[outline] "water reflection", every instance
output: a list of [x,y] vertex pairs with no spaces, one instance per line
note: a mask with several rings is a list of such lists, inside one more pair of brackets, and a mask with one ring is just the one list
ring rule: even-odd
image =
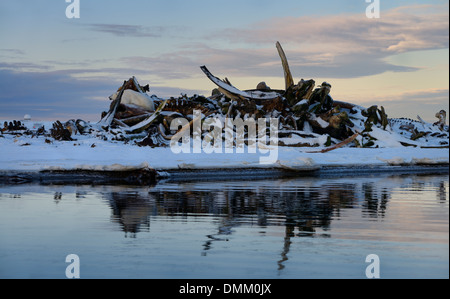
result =
[[369,182],[362,185],[365,200],[363,204],[363,212],[367,217],[372,218],[384,217],[386,209],[390,196],[390,190],[383,188],[378,191],[373,182]]
[[436,197],[442,203],[448,199],[448,176],[435,177],[391,176],[390,177],[356,178],[325,180],[302,178],[270,181],[236,182],[217,182],[174,184],[161,184],[148,189],[131,191],[126,188],[102,194],[112,210],[112,221],[119,224],[127,237],[135,237],[138,232],[150,230],[150,217],[183,217],[191,219],[200,216],[214,217],[218,219],[216,232],[205,236],[202,255],[206,256],[209,251],[214,249],[215,242],[227,242],[236,228],[242,225],[256,224],[264,234],[266,228],[273,226],[284,226],[284,240],[280,247],[280,258],[277,262],[279,272],[285,268],[293,238],[330,238],[329,232],[332,221],[340,219],[345,211],[359,208],[362,218],[382,221],[386,214],[393,193],[404,188],[417,192],[423,191],[436,193]]
[[[152,242],[164,238],[158,249],[179,250],[162,243],[178,238],[183,239],[177,245],[187,242],[194,243],[195,252],[202,256],[217,256],[218,251],[224,255],[224,247],[235,253],[241,245],[244,252],[252,242],[263,242],[275,254],[270,261],[272,270],[275,266],[279,274],[288,272],[286,267],[292,263],[292,257],[304,253],[298,248],[305,243],[310,244],[327,243],[340,237],[358,240],[386,240],[396,242],[427,242],[428,238],[434,242],[449,242],[441,235],[429,236],[446,231],[440,224],[448,223],[448,175],[422,176],[418,175],[398,176],[378,176],[373,177],[321,178],[298,178],[252,181],[164,182],[150,187],[108,186],[40,186],[24,188],[11,186],[5,187],[0,186],[0,204],[3,199],[16,199],[19,204],[23,198],[33,198],[30,194],[46,194],[47,201],[58,206],[56,211],[73,210],[70,204],[77,203],[77,207],[85,208],[94,203],[101,221],[111,224],[128,238],[124,244],[148,239],[148,235],[157,237]],[[161,223],[178,222],[166,236],[166,231],[160,232]],[[198,231],[183,238],[186,229],[201,229],[200,238]],[[317,252],[323,253],[329,247],[318,247]],[[113,234],[122,241],[122,236]]]
[[439,191],[437,193],[437,198],[439,199],[440,203],[442,203],[446,202],[448,194],[448,189],[447,191],[445,185],[444,181],[441,181],[439,184]]
[[[103,193],[103,197],[109,204],[112,210],[112,220],[120,224],[125,233],[138,233],[143,226],[148,227],[150,216],[175,216],[194,217],[198,215],[220,216],[222,220],[217,235],[230,234],[230,228],[255,219],[258,226],[263,227],[271,225],[283,225],[293,232],[298,229],[296,236],[311,236],[318,227],[326,231],[334,217],[339,218],[342,210],[362,206],[362,212],[373,218],[384,217],[391,190],[387,188],[380,188],[374,183],[348,183],[322,184],[318,181],[281,180],[273,182],[275,186],[267,186],[268,182],[253,182],[247,186],[235,186],[228,184],[224,186],[219,182],[210,182],[206,185],[196,184],[188,184],[183,186],[163,185],[152,188],[148,192],[136,191],[129,191],[128,187],[107,193]],[[445,199],[445,186],[443,186],[442,192],[439,196]],[[61,194],[56,193],[55,198],[61,198]],[[201,190],[207,187],[211,190]]]
[[112,210],[112,215],[111,220],[114,222],[119,223],[126,237],[136,237],[136,233],[143,230],[149,231],[150,225],[150,216],[152,213],[153,206],[148,196],[143,195],[136,191],[134,192],[113,192],[105,194],[104,196],[107,200]]

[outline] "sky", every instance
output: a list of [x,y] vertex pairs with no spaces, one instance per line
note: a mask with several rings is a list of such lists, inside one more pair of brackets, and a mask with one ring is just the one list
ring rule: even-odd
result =
[[[242,90],[255,88],[261,80],[274,89],[284,89],[283,70],[275,45],[278,40],[284,48],[295,82],[301,79],[314,79],[318,85],[325,81],[332,85],[331,95],[334,99],[369,107],[373,105],[383,106],[389,117],[405,117],[417,119],[417,115],[430,122],[436,122],[435,113],[443,109],[449,112],[449,5],[447,0],[317,0],[313,1],[295,0],[229,0],[225,1],[205,0],[130,0],[126,1],[106,0],[79,0],[79,18],[67,18],[66,8],[74,4],[61,0],[16,0],[0,2],[0,119],[22,119],[25,114],[31,115],[33,120],[56,120],[83,119],[89,121],[100,121],[101,112],[109,109],[110,102],[108,98],[124,81],[135,75],[141,85],[150,84],[150,93],[162,97],[201,94],[209,97],[215,86],[199,69],[204,64],[217,77],[229,79],[233,85]],[[379,18],[369,18],[366,14],[368,7],[373,7],[379,2]]]

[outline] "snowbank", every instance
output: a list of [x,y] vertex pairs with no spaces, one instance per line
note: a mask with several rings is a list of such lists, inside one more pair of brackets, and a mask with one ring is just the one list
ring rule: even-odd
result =
[[276,163],[265,165],[260,164],[261,153],[249,153],[245,149],[244,153],[215,153],[207,154],[203,152],[198,154],[190,153],[173,153],[169,147],[140,147],[134,144],[105,140],[89,135],[75,135],[76,141],[61,141],[49,140],[42,136],[35,137],[23,135],[19,137],[11,134],[5,134],[0,139],[0,170],[3,174],[16,172],[67,171],[83,170],[88,171],[127,171],[146,168],[168,173],[185,170],[252,169],[275,169],[295,171],[301,172],[333,167],[356,167],[360,168],[377,167],[437,165],[449,165],[449,149],[399,147],[394,143],[389,143],[390,147],[380,148],[363,148],[347,147],[324,153],[307,153],[312,149],[307,147],[303,148],[282,146],[278,148]]

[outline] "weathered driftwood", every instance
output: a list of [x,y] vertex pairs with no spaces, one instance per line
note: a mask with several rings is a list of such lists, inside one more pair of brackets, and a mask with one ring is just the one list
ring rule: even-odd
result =
[[353,135],[345,140],[335,145],[328,148],[317,151],[309,151],[306,153],[325,153],[342,147],[348,144],[353,141],[358,137],[360,133],[358,132]]
[[312,94],[309,100],[309,104],[311,105],[316,103],[319,104],[315,106],[314,112],[317,113],[323,113],[329,111],[333,108],[333,103],[334,101],[329,94],[331,89],[331,85],[327,82],[323,82],[322,85],[315,89]]
[[52,136],[55,140],[64,141],[73,141],[73,139],[71,137],[71,133],[59,120],[55,122],[54,122],[51,129],[50,130],[51,138]]
[[[313,92],[315,85],[315,81],[311,79],[307,80],[301,79],[301,80],[297,85],[293,85],[285,92],[284,96],[292,107],[293,107],[303,100],[308,100],[308,104],[311,96]],[[294,107],[297,109],[300,107]]]
[[377,105],[374,105],[366,109],[362,110],[362,115],[368,118],[366,119],[365,123],[366,131],[371,131],[371,129],[372,125],[381,124],[383,127],[383,129],[387,129],[386,128],[389,123],[388,117],[383,106],[379,110]]
[[435,116],[439,119],[439,121],[434,123],[434,125],[437,125],[440,129],[443,132],[446,125],[446,111],[444,110],[442,110],[435,114]]
[[333,103],[333,107],[338,107],[351,110],[354,108],[359,108],[360,110],[364,110],[365,108],[361,106],[351,103],[340,101],[334,100]]

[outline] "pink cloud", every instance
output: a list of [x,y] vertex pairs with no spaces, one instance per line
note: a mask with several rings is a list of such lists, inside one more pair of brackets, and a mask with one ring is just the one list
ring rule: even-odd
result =
[[207,65],[214,74],[220,77],[228,76],[231,81],[233,77],[252,76],[264,77],[275,76],[282,76],[281,64],[275,46],[275,41],[280,41],[285,49],[295,79],[324,77],[329,78],[352,78],[379,74],[387,71],[400,72],[416,71],[414,67],[397,66],[386,62],[385,58],[393,54],[415,50],[448,48],[448,8],[434,5],[412,5],[381,12],[381,19],[368,19],[363,11],[358,14],[352,14],[324,16],[319,15],[294,17],[274,18],[243,28],[228,28],[207,36],[202,42],[189,43],[172,51],[151,56],[137,56],[123,57],[119,60],[125,68],[151,75],[162,82],[169,79],[180,79],[204,76],[198,66]]
[[359,14],[326,16],[307,16],[276,18],[255,24],[249,28],[243,29],[230,28],[225,30],[217,35],[228,39],[233,42],[262,43],[272,43],[277,40],[283,43],[298,47],[298,51],[305,54],[312,53],[332,53],[337,55],[363,51],[402,52],[413,50],[444,48],[448,47],[449,24],[448,17],[448,9],[441,9],[437,6],[427,5],[409,6],[398,8],[383,12],[380,19],[368,19],[363,12]]

